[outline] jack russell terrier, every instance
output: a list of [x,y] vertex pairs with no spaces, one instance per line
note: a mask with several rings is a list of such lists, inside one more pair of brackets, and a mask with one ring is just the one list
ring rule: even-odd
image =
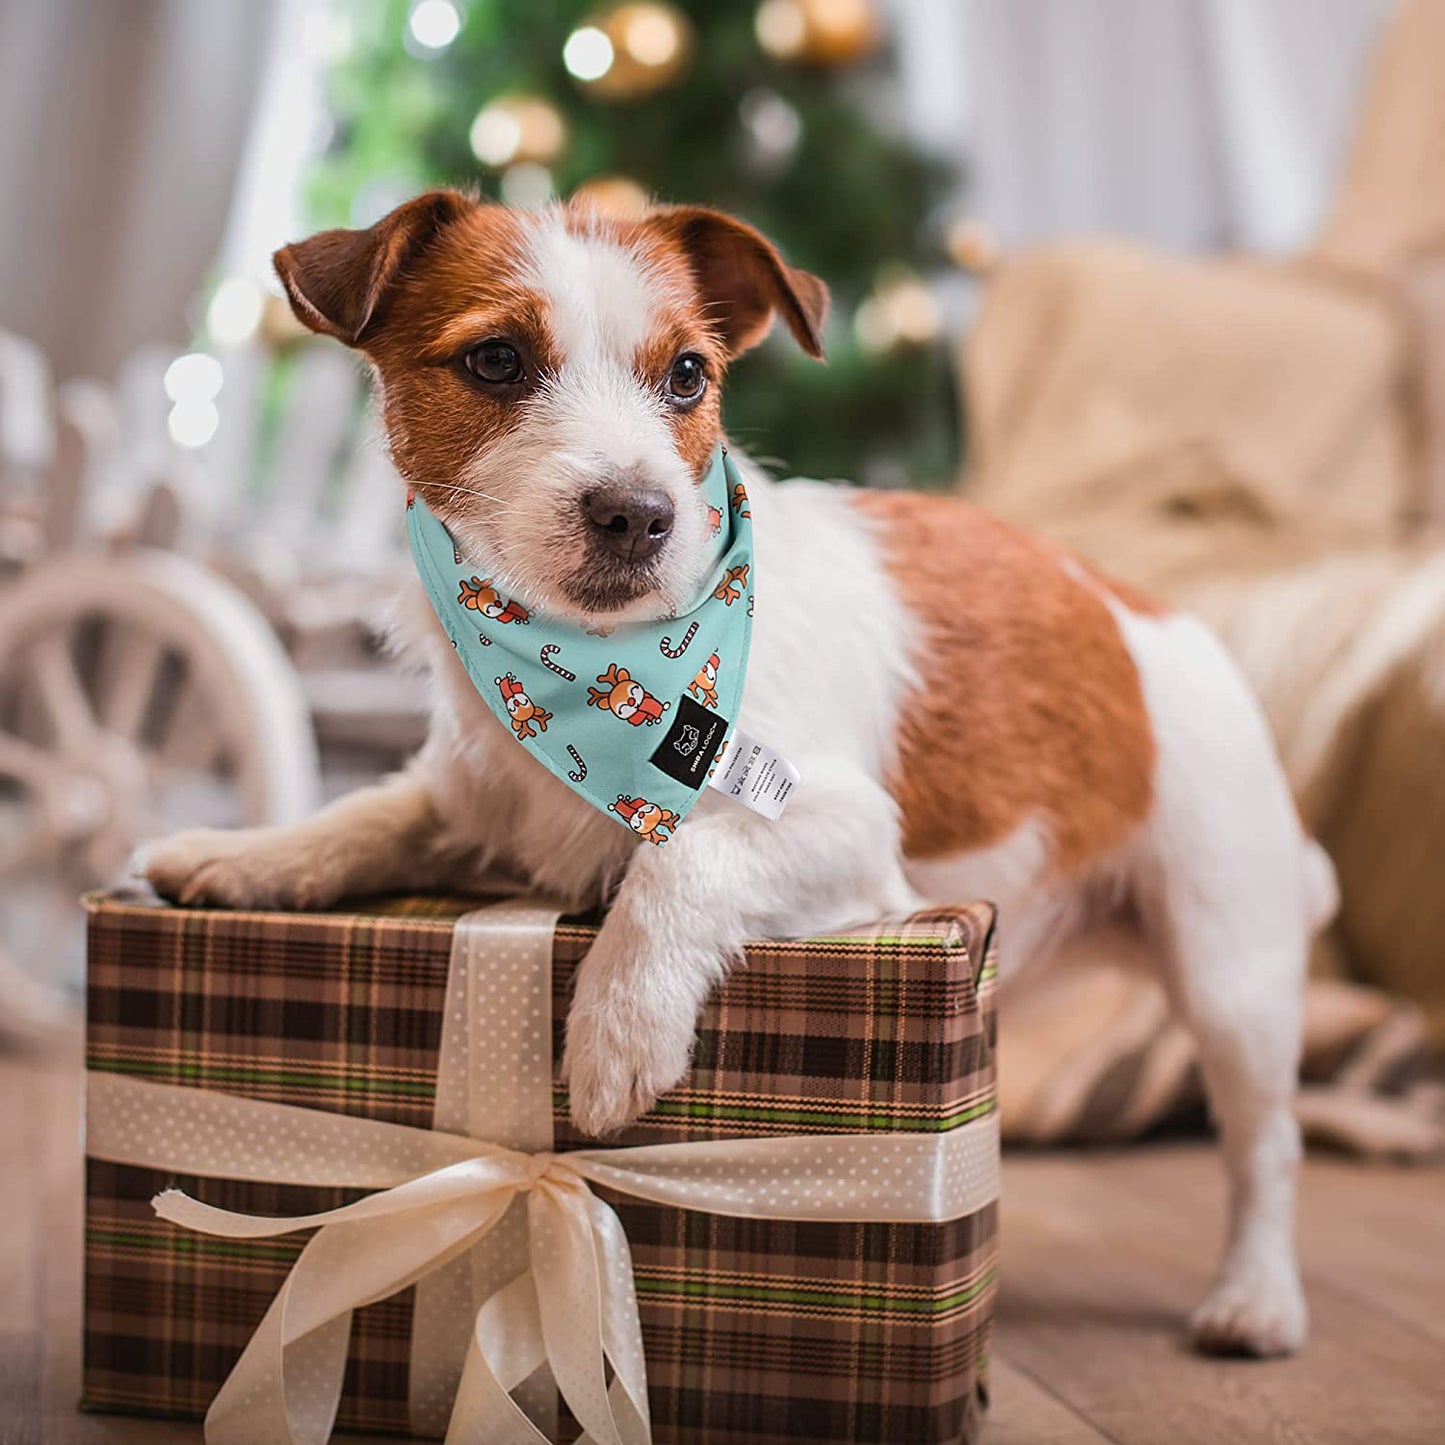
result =
[[[690,608],[716,562],[721,513],[736,510],[755,529],[756,625],[737,725],[790,759],[802,781],[776,821],[706,790],[688,819],[629,788],[591,802],[533,755],[551,713],[512,677],[508,729],[466,668],[420,589],[403,610],[399,635],[433,676],[430,737],[408,770],[293,827],[181,834],[152,848],[143,867],[157,891],[182,903],[317,909],[346,895],[405,889],[465,889],[499,870],[578,909],[608,903],[606,920],[576,979],[564,1064],[575,1122],[593,1135],[623,1127],[684,1075],[699,1008],[748,938],[829,932],[933,904],[985,896],[999,903],[1005,932],[1005,992],[1080,928],[1123,910],[1144,929],[1171,996],[1196,1039],[1230,1184],[1229,1237],[1215,1284],[1192,1321],[1201,1347],[1272,1356],[1301,1346],[1307,1323],[1292,1241],[1299,1136],[1292,1110],[1308,942],[1335,906],[1327,858],[1303,833],[1259,706],[1208,630],[957,499],[772,480],[734,454],[730,500],[711,506],[702,484],[720,454],[722,384],[731,361],[764,338],[776,314],[808,354],[820,358],[828,292],[746,224],[704,208],[661,207],[630,221],[567,205],[532,214],[439,191],[408,202],[367,230],[326,232],[278,251],[274,263],[300,321],[361,351],[372,367],[392,455],[400,474],[454,543],[469,626],[493,614],[508,638],[535,642],[540,617],[598,638]],[[617,741],[655,744],[662,727],[619,728],[616,717],[659,701],[615,670],[580,711]],[[717,591],[735,618],[754,602],[746,566],[728,568]],[[711,699],[718,669],[701,648],[682,665]]]

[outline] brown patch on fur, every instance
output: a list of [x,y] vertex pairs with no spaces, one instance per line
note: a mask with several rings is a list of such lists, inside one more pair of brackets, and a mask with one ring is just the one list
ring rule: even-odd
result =
[[758,230],[726,214],[698,206],[661,207],[630,227],[637,239],[681,260],[691,287],[698,293],[710,326],[732,357],[759,343],[767,335],[775,312],[781,315],[801,348],[815,358],[823,357],[822,330],[829,307],[828,289],[819,278],[786,264],[777,249]]
[[[357,346],[375,365],[380,381],[381,408],[394,462],[404,479],[416,486],[430,506],[444,510],[458,495],[432,483],[453,484],[461,466],[519,422],[527,387],[490,389],[469,379],[460,360],[467,349],[491,337],[507,339],[522,353],[530,385],[559,362],[544,298],[520,282],[525,258],[525,219],[504,207],[479,204],[451,192],[436,192],[407,203],[368,231],[324,233],[278,252],[276,262],[298,316],[307,324]],[[366,293],[366,317],[358,329],[354,323],[354,295]]]
[[[708,389],[699,405],[671,416],[678,451],[700,481],[721,434],[721,388],[729,360],[762,340],[779,311],[800,345],[814,358],[822,355],[821,330],[828,308],[827,288],[815,277],[787,265],[772,244],[753,228],[721,213],[697,207],[663,207],[634,222],[603,223],[617,242],[640,257],[657,282],[656,293],[663,316],[653,335],[639,349],[635,369],[660,385],[673,361],[684,351],[695,351],[707,359]],[[592,212],[585,210],[574,214],[578,225],[594,228],[600,224]]]
[[472,203],[453,191],[428,192],[399,207],[365,230],[332,229],[280,249],[273,255],[273,263],[297,318],[311,329],[331,336],[356,347],[377,322],[385,300],[405,265],[446,227],[465,214]]
[[[428,482],[454,483],[462,466],[520,422],[528,392],[560,359],[549,329],[546,299],[521,283],[526,254],[525,222],[503,207],[476,205],[437,235],[425,251],[422,263],[409,268],[392,289],[383,323],[362,347],[377,367],[382,383],[382,412],[397,470],[420,488],[429,506],[453,509],[466,500],[454,494],[429,495]],[[469,378],[459,359],[467,349],[493,336],[516,344],[523,357],[528,382],[522,386],[490,388]],[[467,337],[457,333],[460,318],[469,318]]]
[[1068,870],[1123,843],[1151,806],[1154,741],[1136,667],[1104,600],[1083,582],[1067,574],[1055,549],[954,498],[861,492],[855,505],[876,524],[885,559],[905,604],[922,625],[925,640],[914,660],[923,683],[899,712],[899,769],[890,786],[901,807],[905,853],[917,860],[950,856],[998,843],[1033,816],[1042,819],[1053,841],[1055,865]]
[[504,305],[490,303],[467,310],[442,326],[433,341],[419,345],[416,358],[425,363],[446,363],[486,340],[496,338],[518,343],[528,365],[538,374],[543,374],[559,365],[561,360],[549,323],[549,306],[545,294],[518,284],[509,289]]

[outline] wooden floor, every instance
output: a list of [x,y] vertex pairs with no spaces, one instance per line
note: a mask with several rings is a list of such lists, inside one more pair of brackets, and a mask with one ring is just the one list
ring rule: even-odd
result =
[[[1302,1248],[1313,1319],[1312,1343],[1298,1360],[1263,1363],[1207,1361],[1192,1357],[1180,1345],[1180,1322],[1204,1286],[1221,1218],[1221,1191],[1213,1158],[1203,1146],[1167,1146],[1124,1151],[1013,1156],[1004,1170],[1004,1267],[987,1445],[1095,1445],[1104,1440],[1146,1445],[1265,1441],[1302,1445],[1445,1441],[1445,1172],[1367,1168],[1332,1159],[1311,1159],[1305,1173]],[[200,1427],[76,1414],[80,1283],[79,1042],[65,1037],[57,1047],[26,1059],[0,1057],[0,1442],[8,1445],[200,1445]]]

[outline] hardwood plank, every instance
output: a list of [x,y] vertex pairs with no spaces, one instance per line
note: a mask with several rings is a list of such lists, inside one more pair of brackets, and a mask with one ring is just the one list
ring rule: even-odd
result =
[[990,1367],[990,1405],[985,1445],[1107,1445],[1108,1439],[1024,1370],[995,1352]]
[[[1182,1324],[1207,1284],[1223,1215],[1220,1191],[1208,1185],[1215,1164],[1202,1147],[1011,1158],[1005,1166],[1002,1289],[997,1337],[999,1349],[1098,1430],[1124,1445],[1270,1441],[1315,1445],[1407,1445],[1440,1439],[1445,1417],[1439,1342],[1322,1280],[1313,1252],[1305,1257],[1313,1321],[1312,1342],[1296,1360],[1258,1362],[1209,1360],[1192,1355],[1183,1344]],[[1166,1198],[1145,1186],[1159,1172],[1175,1178]],[[1424,1249],[1433,1227],[1429,1216],[1415,1220],[1414,1235]],[[1329,1209],[1328,1193],[1322,1192],[1316,1208]]]
[[5,1445],[43,1445],[44,1439],[40,1402],[40,1383],[42,1364],[42,1346],[39,1332],[17,1333],[0,1333],[0,1400],[3,1404],[3,1412],[0,1416],[0,1441]]
[[[1299,1221],[1300,1253],[1312,1275],[1343,1293],[1445,1342],[1445,1209],[1445,1169],[1377,1164],[1328,1155],[1310,1157],[1302,1182]],[[1223,1187],[1218,1166],[1202,1152],[1181,1160],[1173,1151],[1147,1150],[1130,1164],[1131,1186],[1138,1192],[1167,1205],[1180,1191],[1205,1195],[1222,1215]],[[1439,1222],[1434,1241],[1428,1225],[1431,1219]]]
[[1323,1158],[1311,1171],[1301,1219],[1301,1245],[1315,1273],[1349,1296],[1365,1301],[1445,1343],[1445,1172],[1437,1168],[1368,1167],[1356,1161]]
[[[70,1039],[64,1036],[44,1048],[25,1049],[0,1057],[0,1157],[7,1161],[0,1178],[0,1303],[3,1307],[0,1340],[0,1441],[5,1445],[36,1445],[47,1439],[43,1417],[45,1273],[44,1255],[47,1170],[43,1161],[52,1156],[49,1101],[65,1092],[75,1071],[68,1053]],[[73,1139],[76,1125],[72,1111],[69,1133]]]
[[0,1155],[7,1163],[0,1173],[0,1300],[5,1312],[0,1322],[0,1441],[7,1445],[29,1445],[46,1439],[40,1402],[44,1352],[42,1333],[43,1291],[41,1266],[44,1171],[39,1162],[45,1150],[44,1121],[38,1108],[65,1077],[64,1061],[50,1051],[23,1050],[0,1055]]
[[0,1168],[0,1218],[6,1222],[0,1233],[0,1301],[4,1301],[4,1329],[14,1331],[38,1328],[40,1305],[38,1273],[35,1264],[38,1249],[37,1226],[40,1205],[36,1198],[32,1163],[41,1147],[34,1112],[24,1104],[43,1075],[38,1063],[22,1059],[0,1059],[0,1142],[0,1159],[18,1162],[18,1167]]

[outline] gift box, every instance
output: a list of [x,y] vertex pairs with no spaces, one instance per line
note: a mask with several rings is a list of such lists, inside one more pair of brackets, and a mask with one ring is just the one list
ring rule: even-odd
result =
[[[718,1213],[610,1188],[594,1166],[591,1190],[616,1212],[629,1246],[653,1440],[681,1445],[973,1441],[985,1399],[996,1260],[993,910],[982,904],[922,914],[837,936],[753,945],[702,1016],[692,1069],[681,1085],[608,1146],[620,1160],[654,1160],[652,1146],[713,1141],[725,1151],[763,1147],[762,1178],[781,1160],[798,1205],[780,1212],[775,1200]],[[448,1029],[491,1008],[490,979],[518,968],[509,936],[487,957],[489,917],[467,900],[387,900],[313,914],[176,909],[123,891],[89,898],[88,1064],[92,1086],[87,1188],[83,1408],[180,1417],[203,1416],[297,1264],[306,1237],[215,1237],[157,1217],[151,1199],[170,1188],[237,1215],[312,1216],[367,1196],[368,1189],[265,1177],[245,1128],[210,1122],[198,1156],[171,1165],[169,1134],[148,1146],[165,1157],[125,1163],[131,1132],[173,1125],[191,1102],[244,1110],[280,1104],[285,1121],[382,1121],[401,1142],[437,1128]],[[435,1352],[417,1348],[423,1281],[351,1314],[338,1426],[393,1435],[438,1435],[447,1423],[418,1385]],[[551,1014],[529,1042],[545,1070],[560,1061],[573,974],[597,932],[595,918],[548,920],[542,959]],[[559,1085],[545,1102],[556,1160],[603,1161],[597,1143],[572,1129]],[[966,1172],[978,1178],[922,1218],[915,1185],[891,1192],[888,1146],[943,1194]],[[814,1160],[835,1185],[880,1204],[820,1209],[803,1181]],[[469,930],[482,993],[457,994],[460,928]],[[474,1056],[472,1070],[505,1093],[514,1061]],[[578,1433],[564,1403],[559,1436]]]

